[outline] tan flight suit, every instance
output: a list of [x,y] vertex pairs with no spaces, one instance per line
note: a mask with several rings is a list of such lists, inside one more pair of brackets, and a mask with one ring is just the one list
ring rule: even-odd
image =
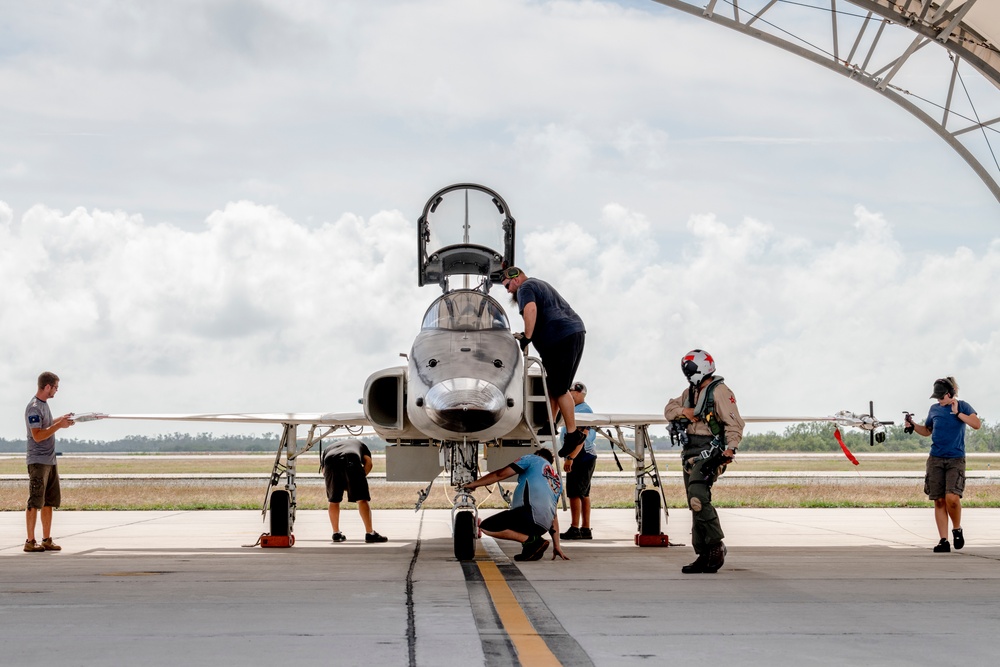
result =
[[[711,502],[711,487],[717,477],[714,470],[702,471],[699,459],[692,465],[684,465],[691,459],[695,459],[711,447],[714,436],[705,415],[696,415],[696,420],[687,426],[689,444],[681,454],[684,481],[689,507],[692,512],[692,544],[697,554],[705,553],[724,539],[724,535],[717,512]],[[726,448],[736,448],[742,440],[745,423],[740,416],[734,393],[721,381],[713,390],[715,418],[724,425],[725,443]],[[664,410],[665,417],[671,421],[682,418],[682,408],[695,406],[689,404],[689,391],[685,390],[682,395],[669,401]],[[710,382],[696,392],[695,405],[696,405]]]

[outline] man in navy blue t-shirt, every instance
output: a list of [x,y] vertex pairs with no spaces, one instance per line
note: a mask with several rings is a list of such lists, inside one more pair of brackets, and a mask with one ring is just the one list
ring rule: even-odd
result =
[[957,399],[958,385],[953,376],[936,380],[931,398],[938,401],[931,407],[923,425],[914,424],[907,415],[907,425],[912,425],[914,432],[922,436],[932,438],[932,445],[926,467],[925,492],[935,504],[935,517],[940,539],[939,543],[933,548],[934,552],[949,552],[951,548],[948,539],[949,517],[953,527],[952,533],[955,550],[961,549],[965,543],[961,520],[961,499],[965,483],[965,430],[967,425],[978,430],[982,422],[970,404]]
[[549,284],[536,278],[528,278],[522,270],[516,267],[509,267],[503,271],[502,285],[515,300],[524,321],[524,333],[519,334],[522,350],[530,343],[535,346],[545,370],[550,406],[554,419],[561,413],[567,432],[563,449],[571,450],[583,442],[587,436],[583,430],[577,428],[574,415],[575,403],[570,390],[583,353],[586,329],[582,320],[563,297]]

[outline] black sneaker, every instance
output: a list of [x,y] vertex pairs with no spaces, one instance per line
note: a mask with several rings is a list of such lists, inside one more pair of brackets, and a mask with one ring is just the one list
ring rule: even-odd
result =
[[371,533],[366,533],[365,538],[365,543],[383,543],[388,541],[388,538],[381,535],[374,531]]
[[514,560],[522,561],[523,560],[527,560],[527,555],[531,553],[537,546],[539,539],[537,536],[530,536],[526,541],[522,543],[522,548],[521,553],[514,556]]
[[514,556],[514,561],[533,561],[540,560],[543,556],[549,545],[549,541],[546,539],[535,538],[525,542],[521,553]]
[[580,530],[580,539],[585,540],[592,540],[592,532],[591,528],[587,527],[581,527]]
[[950,552],[951,548],[949,543],[947,539],[942,538],[938,544],[933,548],[933,552],[938,553]]
[[571,526],[568,530],[560,534],[560,538],[564,540],[576,540],[583,539],[581,529],[575,526]]
[[585,441],[586,435],[579,427],[572,432],[568,432],[564,437],[564,443],[559,452],[559,457],[564,458],[571,453],[579,445]]
[[548,437],[553,434],[547,421],[537,432],[537,436],[542,437]]
[[952,529],[954,546],[955,550],[959,550],[963,548],[965,544],[963,529],[959,528],[957,529]]
[[340,543],[346,541],[346,536],[341,532],[335,532],[332,536],[332,540],[336,543]]

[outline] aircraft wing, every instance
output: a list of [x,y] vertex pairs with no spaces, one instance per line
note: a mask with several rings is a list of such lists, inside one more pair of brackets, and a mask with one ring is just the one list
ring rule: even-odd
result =
[[[624,426],[647,425],[664,425],[670,422],[661,414],[595,413],[575,413],[575,419],[578,425],[585,426]],[[745,423],[792,422],[828,422],[837,421],[838,417],[820,417],[742,416]]]
[[[369,426],[370,423],[363,413],[221,413],[199,414],[109,414],[93,413],[93,419],[147,420],[170,421],[259,424],[287,424],[332,426]],[[84,421],[77,416],[76,421]]]

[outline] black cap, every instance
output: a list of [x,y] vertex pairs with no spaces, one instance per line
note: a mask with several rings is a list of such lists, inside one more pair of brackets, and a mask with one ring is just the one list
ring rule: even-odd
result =
[[950,394],[952,397],[956,397],[957,391],[953,383],[950,378],[947,379],[935,379],[933,392],[930,398],[935,399],[940,399],[944,398],[946,394]]

